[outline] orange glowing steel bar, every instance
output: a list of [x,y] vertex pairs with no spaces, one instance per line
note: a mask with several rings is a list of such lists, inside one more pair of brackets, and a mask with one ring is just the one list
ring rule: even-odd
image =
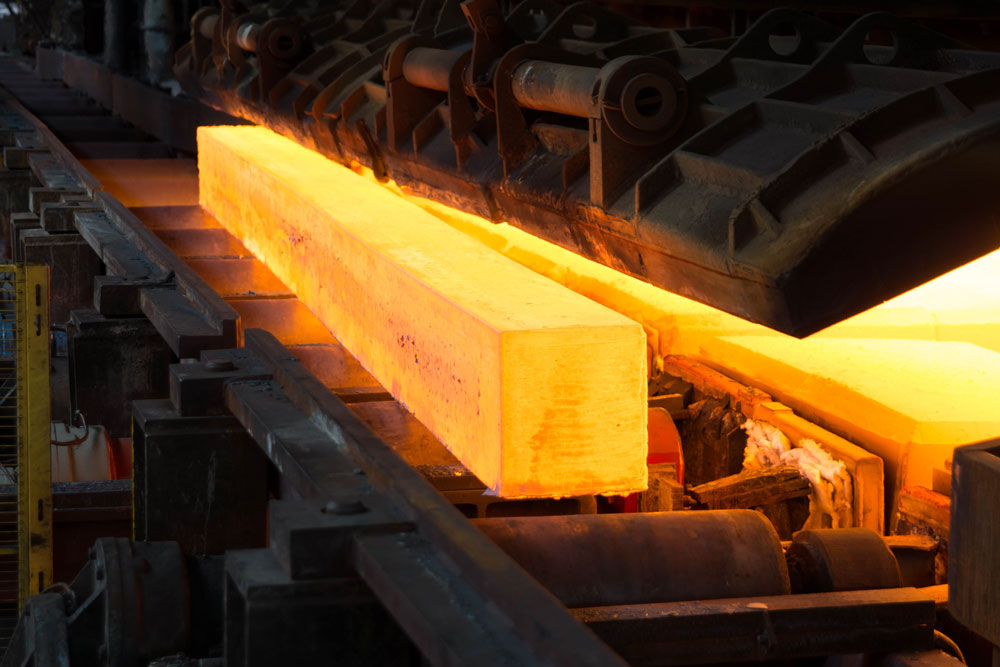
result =
[[636,323],[519,265],[368,180],[262,127],[217,127],[198,130],[201,204],[273,271],[392,394],[402,401],[454,454],[494,492],[507,498],[631,492],[646,487],[646,364],[644,332]]
[[932,486],[932,468],[942,466],[955,447],[1000,436],[1000,415],[996,408],[996,392],[1000,384],[1000,354],[969,343],[889,339],[824,338],[804,340],[784,340],[777,337],[736,336],[717,339],[706,344],[705,354],[734,377],[769,391],[778,399],[834,431],[851,434],[852,438],[886,461],[887,479],[898,489],[910,485]]
[[[585,258],[505,223],[496,223],[435,201],[414,195],[390,181],[385,187],[505,256],[641,323],[646,331],[652,359],[673,355],[699,356],[704,343],[720,336],[742,335],[771,336],[789,341],[793,338],[739,318],[712,307],[666,291],[614,269]],[[850,338],[907,339],[969,342],[1000,352],[1000,249],[885,303],[815,334],[812,338]],[[353,170],[376,183],[371,170],[355,164]]]
[[[397,192],[456,228],[510,258],[643,324],[654,357],[680,354],[698,356],[704,343],[720,336],[739,335],[770,336],[791,342],[794,338],[739,318],[712,307],[669,292],[586,258],[504,223],[498,224],[430,200],[410,195],[394,187]],[[811,338],[891,338],[969,342],[1000,352],[1000,254],[998,250],[866,312],[857,315],[816,334]]]
[[808,340],[798,340],[658,288],[573,253],[506,224],[497,224],[427,199],[416,197],[393,185],[392,189],[466,234],[518,262],[643,324],[654,360],[679,353],[701,359],[742,382],[764,389],[800,414],[866,448],[884,459],[890,492],[911,484],[930,486],[933,468],[943,466],[956,446],[1000,436],[1000,418],[992,404],[1000,379],[1000,251],[994,252],[878,306],[820,332]]

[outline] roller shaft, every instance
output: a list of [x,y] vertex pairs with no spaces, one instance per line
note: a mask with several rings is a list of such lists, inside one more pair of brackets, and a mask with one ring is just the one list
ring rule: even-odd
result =
[[790,590],[787,568],[778,538],[770,522],[757,512],[740,510],[694,512],[586,515],[478,520],[475,524],[568,607],[615,605],[788,594]]

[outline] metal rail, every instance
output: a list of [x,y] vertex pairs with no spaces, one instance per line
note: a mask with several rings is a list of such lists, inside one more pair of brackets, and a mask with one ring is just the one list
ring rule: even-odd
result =
[[[70,230],[78,232],[101,258],[109,275],[96,280],[96,299],[108,313],[148,316],[178,357],[195,357],[200,361],[170,367],[170,400],[136,401],[137,482],[152,493],[149,475],[160,472],[143,459],[155,446],[190,447],[175,451],[172,479],[184,480],[184,464],[217,476],[210,479],[261,496],[267,484],[261,457],[280,472],[283,487],[292,499],[271,503],[269,550],[259,532],[264,523],[259,497],[244,506],[224,507],[225,494],[189,497],[176,491],[165,509],[176,515],[173,526],[203,522],[206,531],[215,509],[231,510],[220,519],[259,523],[243,534],[235,524],[207,548],[227,555],[227,651],[245,665],[260,664],[268,644],[285,646],[289,638],[273,635],[254,605],[278,588],[289,594],[328,589],[327,603],[360,599],[357,587],[346,592],[328,583],[338,578],[355,576],[427,659],[435,664],[622,664],[622,658],[580,621],[581,612],[571,612],[462,515],[448,498],[369,426],[351,401],[390,404],[380,386],[346,386],[345,376],[371,380],[349,370],[344,351],[322,329],[287,321],[297,302],[287,293],[256,294],[256,284],[248,281],[222,288],[217,276],[250,259],[187,205],[127,207],[49,132],[36,144],[24,144],[25,164],[43,183],[55,174],[85,187],[98,209],[72,212]],[[930,640],[925,618],[933,603],[915,594],[896,609],[899,629],[880,649],[921,646]],[[830,630],[838,651],[867,650],[871,635],[824,627],[825,613],[813,610],[810,627]],[[821,597],[786,601],[790,609],[827,608],[836,601]],[[176,452],[203,452],[208,429],[213,429],[211,466]],[[218,250],[183,259],[179,255],[193,240]],[[815,655],[830,648],[799,648],[791,625],[789,654]],[[8,102],[38,133],[45,124],[14,101]],[[883,609],[879,600],[862,600],[854,606],[861,615]],[[150,507],[136,506],[137,532],[157,528],[140,525]],[[272,329],[274,334],[249,326],[243,338],[238,333],[253,318]],[[746,621],[755,627],[762,621],[760,612],[749,612]],[[634,628],[613,624],[627,639]],[[159,536],[146,531],[136,536],[155,540]],[[42,216],[43,229],[55,218]],[[51,149],[59,164],[44,156]],[[162,227],[165,218],[180,226]]]
[[[253,401],[243,402],[250,388],[233,381],[226,390],[226,404],[301,496],[327,499],[343,493],[344,475],[332,476],[325,470],[361,470],[372,489],[390,499],[401,519],[416,527],[410,544],[377,550],[371,542],[356,566],[389,609],[400,599],[433,601],[439,615],[417,607],[396,621],[411,632],[419,647],[445,664],[466,664],[474,660],[503,664],[620,665],[622,660],[467,520],[463,514],[371,429],[270,334],[248,331],[246,346],[262,359],[264,376],[272,376],[298,408],[291,421],[271,422],[283,414],[273,408],[255,413]],[[179,357],[194,357],[214,348],[235,347],[242,339],[229,335],[218,337],[176,334],[185,310],[206,302],[222,305],[197,310],[208,331],[240,331],[240,317],[228,317],[234,306],[260,304],[276,307],[272,315],[291,302],[290,298],[224,300],[128,208],[122,205],[46,127],[43,122],[8,94],[4,102],[43,135],[36,150],[40,155],[51,148],[62,168],[83,184],[103,210],[81,212],[73,217],[73,224],[103,260],[110,275],[135,292],[140,311],[154,323]],[[491,610],[481,622],[490,626],[511,628],[489,641],[463,641],[444,649],[433,644],[454,633],[455,624],[466,618],[470,605]],[[381,579],[377,572],[396,572],[398,562],[408,562],[413,577]],[[445,586],[440,595],[427,596],[412,587],[421,583]],[[310,329],[317,337],[298,341],[304,345],[332,342],[327,332]],[[323,447],[303,461],[302,437]],[[305,431],[289,433],[282,425],[300,423]],[[210,402],[212,394],[198,394],[201,407]],[[352,490],[359,476],[351,472],[346,477]],[[177,370],[198,368],[187,363]],[[176,282],[163,278],[171,272]],[[271,321],[281,330],[277,316]]]

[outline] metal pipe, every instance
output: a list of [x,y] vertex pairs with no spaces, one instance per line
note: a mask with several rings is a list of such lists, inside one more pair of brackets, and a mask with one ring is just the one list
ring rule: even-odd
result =
[[572,607],[616,605],[789,594],[790,590],[787,568],[778,537],[769,521],[758,512],[743,510],[585,515],[476,520],[474,524],[566,605]]
[[[598,68],[572,65],[536,60],[527,60],[516,67],[512,74],[511,88],[515,99],[520,106],[540,111],[545,111],[578,117],[588,117],[594,102],[602,70]],[[655,73],[643,72],[631,78],[624,87],[616,103],[629,124],[640,130],[654,132],[662,128],[672,116],[675,102],[673,89],[663,77]],[[447,92],[451,70],[462,52],[418,46],[406,53],[403,63],[403,77],[413,86]]]
[[200,35],[206,39],[213,39],[216,26],[220,18],[219,14],[208,15],[199,22],[197,27]]
[[522,63],[515,68],[512,75],[512,89],[515,99],[521,106],[541,111],[547,111],[579,117],[588,117],[594,94],[594,85],[600,71],[596,68],[553,63],[535,60],[529,60]]
[[805,593],[890,588],[900,587],[903,582],[898,562],[882,536],[867,528],[806,529],[797,533],[786,553],[791,583],[794,593]]
[[450,73],[455,64],[463,54],[459,51],[422,47],[417,47],[406,53],[403,63],[403,75],[407,82],[415,86],[444,92],[448,91]]
[[262,27],[258,24],[249,22],[242,25],[237,29],[236,40],[238,46],[245,51],[252,52],[256,52],[258,48],[258,40],[260,33]]
[[[530,60],[518,65],[513,74],[512,88],[516,101],[522,106],[533,109],[583,117],[587,116],[591,101],[592,88],[600,70],[596,68],[575,66],[534,60]],[[415,86],[444,92],[448,90],[450,71],[463,53],[456,51],[424,47],[417,47],[407,52],[403,62],[403,76],[410,83]]]

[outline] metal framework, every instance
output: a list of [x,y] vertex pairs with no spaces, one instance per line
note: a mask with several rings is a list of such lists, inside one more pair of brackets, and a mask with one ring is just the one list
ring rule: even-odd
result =
[[190,94],[214,106],[280,132],[343,163],[357,161],[406,188],[491,219],[503,220],[620,271],[783,332],[804,337],[997,248],[992,180],[996,171],[998,54],[970,50],[950,38],[881,11],[858,18],[846,30],[793,9],[774,9],[737,36],[723,36],[708,28],[663,29],[639,24],[596,3],[527,0],[506,13],[496,0],[400,2],[270,3],[245,12],[238,2],[200,10],[191,21],[191,42],[178,52],[175,73]]
[[0,269],[0,475],[7,490],[0,501],[0,645],[7,645],[21,609],[29,596],[39,593],[52,582],[52,509],[50,444],[48,271],[46,266],[2,265]]
[[[346,382],[312,371],[287,339],[255,327],[235,309],[250,300],[222,297],[133,211],[114,198],[42,122],[12,99],[6,100],[11,129],[4,163],[20,175],[34,202],[43,189],[54,198],[87,189],[96,205],[64,219],[53,213],[73,206],[50,201],[33,222],[57,241],[77,230],[82,254],[97,253],[104,265],[55,277],[52,303],[79,314],[67,295],[69,286],[94,287],[80,297],[119,345],[134,335],[118,324],[147,318],[180,363],[171,365],[157,398],[120,400],[134,417],[135,542],[102,538],[70,588],[30,599],[4,665],[127,664],[181,652],[198,659],[223,653],[226,665],[315,664],[334,656],[343,664],[493,664],[620,665],[625,656],[640,663],[743,661],[879,651],[931,649],[935,599],[880,577],[865,583],[879,590],[849,594],[811,583],[837,580],[857,559],[802,558],[795,572],[800,594],[762,604],[738,599],[570,609],[454,507],[454,500],[351,408]],[[619,570],[637,571],[639,580],[655,581],[661,549],[621,549],[613,555]],[[47,107],[70,113],[75,92],[59,88],[43,101],[25,92],[25,104],[38,114]],[[254,306],[270,306],[267,328],[291,330],[284,298],[254,299]],[[588,571],[612,569],[584,548],[567,565],[589,582]],[[736,410],[738,401],[764,400],[761,391],[714,391]],[[0,76],[4,86],[38,90],[32,77]],[[612,520],[620,534],[631,530],[638,515],[620,515]],[[195,207],[177,204],[157,212],[170,215],[201,214]],[[109,404],[118,397],[103,394],[96,399]],[[61,254],[52,267],[70,266]],[[272,489],[282,499],[265,504]]]

